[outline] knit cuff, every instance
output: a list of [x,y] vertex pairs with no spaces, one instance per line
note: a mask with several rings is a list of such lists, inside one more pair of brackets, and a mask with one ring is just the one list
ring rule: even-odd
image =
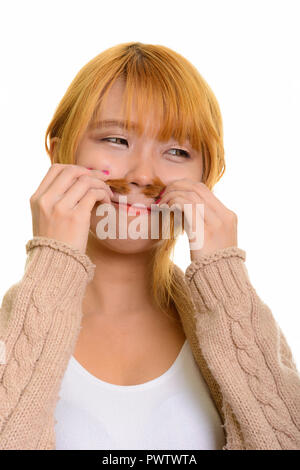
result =
[[72,257],[80,263],[84,268],[87,274],[87,281],[90,282],[93,278],[96,265],[92,263],[89,257],[73,247],[64,242],[54,239],[40,236],[36,236],[27,242],[26,247],[26,253],[28,254],[34,247],[39,246],[47,246],[54,249],[66,254]]
[[244,263],[246,259],[246,252],[238,247],[228,247],[207,255],[204,255],[190,263],[185,272],[185,277],[199,308],[212,309],[216,304],[220,303],[224,304],[228,298],[238,299],[244,294],[248,294],[251,287],[250,281],[246,267]]

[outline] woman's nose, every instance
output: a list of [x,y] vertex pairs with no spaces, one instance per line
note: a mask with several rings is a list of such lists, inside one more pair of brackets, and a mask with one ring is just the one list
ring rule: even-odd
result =
[[128,171],[126,175],[126,179],[128,183],[132,183],[141,186],[145,186],[153,183],[153,179],[155,178],[155,170],[153,167],[153,160],[146,161],[141,158],[136,160],[132,166]]

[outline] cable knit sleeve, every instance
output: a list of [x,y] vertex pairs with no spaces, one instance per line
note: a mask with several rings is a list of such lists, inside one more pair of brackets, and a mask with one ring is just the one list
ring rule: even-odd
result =
[[82,312],[81,307],[86,285],[93,277],[95,267],[88,256],[62,242],[44,237],[33,237],[26,245],[27,256],[23,278],[17,283],[10,287],[3,297],[0,315],[0,339],[2,359],[0,365],[0,449],[21,450],[55,449],[54,412],[58,396],[60,384],[74,347],[80,329]]
[[229,247],[204,256],[190,263],[185,272],[185,277],[190,290],[195,310],[196,333],[204,356],[221,389],[224,402],[224,411],[229,404],[239,424],[243,436],[245,450],[300,450],[300,376],[290,349],[284,336],[269,307],[260,299],[250,281],[245,262],[246,252],[236,247]]

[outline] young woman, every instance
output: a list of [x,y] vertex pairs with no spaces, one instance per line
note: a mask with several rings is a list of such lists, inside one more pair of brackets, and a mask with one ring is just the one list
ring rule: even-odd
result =
[[[0,366],[0,449],[11,449],[294,449],[300,449],[300,377],[289,347],[269,308],[261,301],[250,281],[245,264],[246,252],[237,246],[237,216],[213,195],[212,188],[225,171],[222,122],[218,103],[211,89],[195,68],[179,54],[163,46],[125,42],[102,52],[80,70],[58,106],[46,133],[45,145],[52,165],[30,200],[33,220],[33,237],[26,245],[27,257],[23,279],[6,291],[1,308],[1,339],[6,358]],[[189,234],[190,264],[184,274],[170,259],[178,234],[184,230]],[[163,237],[164,212],[171,214],[171,237]],[[145,237],[131,237],[138,218]],[[129,205],[143,204],[140,213],[125,208],[121,194]],[[115,224],[100,210],[105,207],[115,213]],[[175,213],[182,215],[183,227],[175,223]],[[103,228],[107,219],[110,237],[105,238]],[[155,226],[160,236],[152,237]],[[155,204],[160,200],[162,210]]]

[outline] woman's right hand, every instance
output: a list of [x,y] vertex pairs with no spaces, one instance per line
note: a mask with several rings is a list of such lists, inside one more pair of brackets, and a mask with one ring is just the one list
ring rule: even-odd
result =
[[77,249],[85,254],[90,226],[91,212],[96,202],[111,203],[112,192],[109,186],[105,182],[106,175],[97,170],[89,170],[82,166],[69,164],[62,164],[54,163],[50,168],[35,193],[31,196],[30,202],[32,217],[33,236],[42,236],[55,239],[66,243]]

